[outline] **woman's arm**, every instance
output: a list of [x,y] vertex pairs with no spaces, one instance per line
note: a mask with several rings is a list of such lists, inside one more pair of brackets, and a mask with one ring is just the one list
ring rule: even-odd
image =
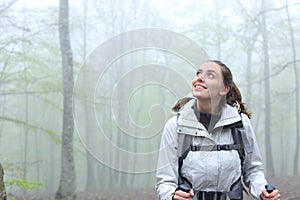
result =
[[247,187],[249,187],[249,190],[252,196],[253,196],[257,199],[260,199],[260,195],[261,193],[264,189],[264,187],[267,183],[263,170],[263,165],[261,156],[259,148],[257,143],[255,134],[252,127],[251,123],[248,117],[247,116],[242,114],[243,121],[243,125],[245,129],[245,133],[247,133],[243,136],[243,140],[246,158],[245,156],[245,163],[243,167],[243,172],[244,182]]
[[178,138],[176,130],[177,126],[177,120],[176,116],[175,116],[168,120],[164,128],[161,140],[160,148],[158,157],[157,172],[157,181],[156,188],[158,196],[160,200],[171,200],[174,193],[177,187],[178,180],[177,163],[177,150],[178,142],[177,138]]

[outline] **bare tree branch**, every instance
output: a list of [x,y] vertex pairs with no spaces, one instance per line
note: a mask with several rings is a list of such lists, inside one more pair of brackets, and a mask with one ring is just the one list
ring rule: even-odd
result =
[[8,3],[6,4],[8,5],[1,5],[0,8],[0,15],[11,7],[14,5],[12,4],[14,4],[19,0],[14,0]]
[[17,119],[4,116],[0,116],[1,121],[2,120],[7,121],[20,125],[25,126],[25,127],[41,131],[47,133],[53,140],[57,144],[61,143],[60,142],[60,140],[59,136],[54,133],[55,132],[49,129],[46,129],[42,127],[31,124],[29,124],[21,120],[19,120]]
[[273,77],[278,75],[284,71],[289,65],[300,62],[300,59],[298,59],[294,61],[290,61],[283,65],[280,70],[277,71],[272,74],[269,75],[271,76],[265,77],[263,78],[254,82],[255,83],[260,83]]

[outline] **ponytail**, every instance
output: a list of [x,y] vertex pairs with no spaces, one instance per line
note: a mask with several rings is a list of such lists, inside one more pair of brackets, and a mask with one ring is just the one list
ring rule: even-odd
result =
[[226,102],[231,105],[236,106],[239,110],[240,112],[245,114],[249,117],[247,118],[251,118],[252,113],[246,109],[245,103],[243,102],[242,101],[242,96],[239,89],[235,83],[234,84],[233,79],[231,71],[225,64],[220,61],[216,60],[210,60],[210,62],[213,62],[217,64],[221,67],[221,69],[223,76],[224,85],[230,89],[226,96]]
[[242,97],[239,89],[235,83],[233,81],[232,83],[232,88],[231,86],[230,90],[226,96],[227,103],[236,107],[237,107],[240,112],[245,114],[249,117],[247,118],[251,118],[252,113],[246,109],[245,103],[243,102],[242,101]]

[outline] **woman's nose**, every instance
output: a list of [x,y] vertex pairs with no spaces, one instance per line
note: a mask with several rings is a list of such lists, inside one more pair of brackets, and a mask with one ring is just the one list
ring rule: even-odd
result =
[[199,73],[197,76],[197,80],[203,82],[204,82],[205,79],[204,78],[203,74]]

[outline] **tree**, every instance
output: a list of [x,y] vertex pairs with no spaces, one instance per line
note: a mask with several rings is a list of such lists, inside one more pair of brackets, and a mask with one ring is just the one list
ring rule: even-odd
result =
[[[97,187],[96,180],[96,166],[95,168],[96,163],[94,158],[88,150],[86,150],[86,159],[87,169],[86,167],[87,172],[86,177],[87,175],[86,182],[85,191],[90,192],[91,192]],[[84,8],[83,21],[83,31],[82,29],[83,35],[82,39],[83,41],[83,59],[87,59],[86,58],[87,52],[87,25],[88,5],[88,1],[86,0],[83,3]],[[91,127],[93,126],[90,118],[88,105],[86,102],[84,110],[85,116],[85,124],[87,143],[90,144],[93,139],[89,133],[92,131],[97,131]],[[89,82],[85,79],[84,83],[88,83]],[[90,87],[86,86],[86,91],[88,87],[89,88]],[[84,60],[83,61],[84,64]]]
[[266,19],[266,15],[265,0],[262,0],[262,14],[261,18],[262,22],[262,28],[263,48],[264,70],[264,75],[265,79],[264,83],[265,101],[265,140],[266,156],[266,160],[267,174],[273,177],[275,173],[274,170],[272,154],[271,135],[271,103],[270,84],[270,80],[268,77],[270,76],[269,67],[269,56],[268,39],[267,30]]
[[6,192],[4,182],[4,171],[2,166],[0,163],[0,199],[2,200],[6,200]]
[[74,126],[72,104],[73,84],[74,86],[73,73],[73,66],[72,53],[70,41],[69,30],[69,7],[68,0],[60,0],[59,9],[59,37],[61,54],[62,58],[63,76],[63,130],[62,134],[61,157],[61,173],[59,187],[55,197],[57,199],[73,199],[76,197],[75,190],[75,171],[73,151],[73,142]]
[[300,86],[299,85],[299,73],[297,67],[297,63],[296,59],[297,59],[296,53],[296,49],[295,42],[294,33],[291,20],[290,17],[288,2],[287,0],[285,1],[286,5],[286,10],[290,35],[291,44],[293,60],[293,66],[295,78],[295,85],[296,91],[295,89],[296,101],[295,111],[296,127],[296,146],[295,150],[294,167],[294,174],[297,175],[298,173],[298,167],[299,153],[299,149],[300,143],[299,145],[300,135],[300,126],[299,121],[300,123],[299,117],[300,119],[299,110],[299,97],[300,99],[299,90]]

